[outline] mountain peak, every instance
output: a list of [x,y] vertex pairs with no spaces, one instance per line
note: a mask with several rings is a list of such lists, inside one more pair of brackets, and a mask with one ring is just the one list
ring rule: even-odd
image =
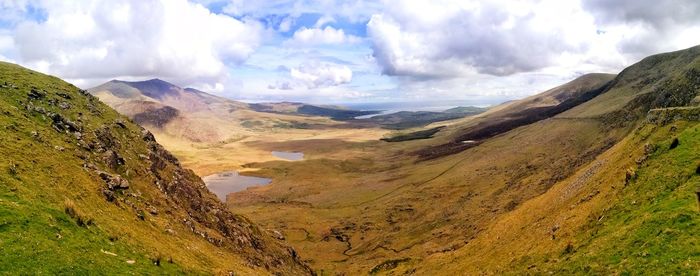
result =
[[148,80],[142,81],[117,81],[126,84],[141,91],[144,95],[156,99],[160,99],[164,96],[182,89],[178,86],[163,80],[156,78]]

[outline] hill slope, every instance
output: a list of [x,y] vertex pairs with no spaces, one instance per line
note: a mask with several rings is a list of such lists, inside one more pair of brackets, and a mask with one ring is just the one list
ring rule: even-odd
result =
[[[695,108],[690,116],[671,110],[657,110],[650,112],[650,121],[643,124],[622,141],[571,177],[558,183],[542,195],[528,202],[492,224],[480,235],[458,251],[432,256],[417,270],[422,274],[458,272],[497,274],[506,272],[521,274],[693,274],[700,269],[700,240],[696,234],[700,229],[696,191],[700,185],[700,158],[697,153],[700,149],[700,109]],[[660,121],[651,119],[659,112],[669,112],[668,120]]]
[[4,272],[39,274],[88,273],[123,274],[226,273],[230,271],[243,274],[281,273],[286,274],[309,274],[310,270],[299,259],[293,250],[281,244],[244,217],[230,213],[205,187],[201,180],[191,171],[182,168],[176,158],[158,144],[150,133],[117,113],[86,92],[60,80],[7,63],[0,63],[0,140],[4,146],[0,148],[0,224],[0,267]]
[[422,159],[432,159],[462,151],[476,145],[484,140],[522,126],[534,123],[554,116],[589,100],[604,92],[608,87],[615,76],[608,74],[587,74],[565,84],[521,100],[513,101],[494,107],[483,113],[471,118],[467,118],[462,122],[454,123],[445,135],[445,143],[438,145],[433,145],[418,152]]

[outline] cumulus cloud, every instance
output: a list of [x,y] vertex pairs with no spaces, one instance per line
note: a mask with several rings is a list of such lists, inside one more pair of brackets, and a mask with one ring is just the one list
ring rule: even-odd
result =
[[385,74],[393,76],[407,76],[415,79],[450,78],[481,74],[501,76],[524,72],[533,72],[552,67],[571,69],[572,66],[609,72],[618,70],[647,55],[689,47],[700,43],[700,2],[689,0],[637,1],[633,0],[613,1],[591,0],[576,1],[530,0],[513,2],[504,0],[466,1],[437,0],[428,2],[409,0],[372,16],[367,28],[373,51],[373,55]]
[[[304,95],[358,97],[363,96],[418,99],[485,96],[497,98],[515,97],[539,91],[542,86],[552,86],[587,72],[616,72],[647,55],[689,47],[700,43],[700,2],[693,0],[626,0],[614,1],[592,0],[563,1],[559,0],[436,0],[432,1],[412,0],[397,1],[363,0],[140,0],[109,1],[105,0],[57,1],[51,0],[0,0],[0,60],[14,60],[26,66],[63,77],[86,87],[111,78],[139,79],[157,77],[207,91],[225,91],[229,95],[251,98],[263,94],[288,96],[293,100]],[[213,13],[206,6],[222,14]]]
[[274,84],[269,84],[267,87],[268,89],[273,90],[293,90],[292,84],[288,81],[278,81]]
[[658,27],[667,27],[680,24],[683,25],[700,22],[700,2],[693,0],[620,0],[616,1],[594,0],[583,0],[583,7],[594,15],[599,23],[628,23],[641,22]]
[[337,86],[351,82],[353,73],[351,69],[348,66],[316,61],[314,62],[306,62],[297,67],[289,69],[290,80],[278,81],[274,84],[269,84],[266,88],[273,90],[277,89],[282,90],[294,90],[302,88],[307,89],[313,89]]
[[596,22],[603,31],[623,28],[628,30],[620,39],[618,45],[620,51],[637,59],[653,53],[678,49],[692,46],[700,43],[700,2],[693,0],[625,0],[616,1],[584,0],[582,4],[584,9],[594,17]]
[[519,72],[535,70],[549,65],[561,53],[586,51],[586,39],[597,31],[591,26],[592,18],[581,11],[579,7],[558,3],[563,1],[520,2],[514,3],[506,1],[436,1],[440,3],[418,1],[409,1],[395,8],[373,16],[367,26],[373,44],[374,56],[383,68],[385,73],[391,75],[404,75],[424,77],[451,76],[479,73],[498,75],[507,75]]
[[326,26],[325,28],[310,28],[302,27],[296,31],[291,39],[286,42],[286,44],[295,46],[306,45],[336,44],[351,43],[357,43],[360,39],[357,37],[350,35],[346,35],[342,29],[336,29],[330,26]]
[[307,63],[295,68],[290,69],[290,76],[294,79],[303,83],[309,88],[325,87],[338,85],[348,83],[352,80],[352,71],[347,66],[316,62],[317,63]]
[[100,79],[122,77],[159,77],[176,80],[184,84],[197,83],[203,86],[220,89],[227,76],[227,64],[238,64],[244,62],[260,43],[262,28],[258,22],[238,20],[229,16],[214,14],[204,7],[184,0],[116,1],[98,0],[87,4],[80,1],[46,1],[40,3],[40,8],[48,13],[46,19],[41,21],[26,20],[18,24],[15,33],[15,42],[19,50],[19,59],[30,67],[71,79]]

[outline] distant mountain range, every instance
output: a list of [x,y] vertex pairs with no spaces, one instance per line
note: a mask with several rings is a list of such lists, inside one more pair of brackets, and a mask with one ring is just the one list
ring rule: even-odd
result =
[[164,133],[171,136],[198,142],[213,142],[226,140],[230,137],[244,135],[250,131],[249,122],[255,122],[255,126],[262,128],[271,128],[281,125],[299,125],[298,122],[307,121],[306,116],[318,116],[327,117],[339,120],[346,120],[359,116],[376,113],[372,111],[357,111],[344,109],[337,107],[328,107],[289,102],[249,104],[216,96],[191,88],[182,88],[159,79],[133,82],[114,80],[87,90],[92,94],[121,113],[128,116],[138,123],[152,129],[157,133]]
[[366,127],[379,126],[391,129],[402,129],[422,126],[435,122],[460,118],[481,113],[487,109],[472,107],[459,107],[444,112],[414,111],[374,116],[370,118],[357,120],[354,118],[381,113],[378,111],[369,111],[353,110],[338,106],[322,105],[315,105],[293,102],[265,103],[244,103],[209,94],[192,88],[182,88],[159,79],[133,82],[114,80],[87,90],[92,94],[122,114],[128,116],[138,123],[148,128],[158,135],[162,133],[176,138],[198,142],[210,142],[223,141],[231,137],[244,135],[251,130],[245,126],[250,126],[253,121],[258,128],[271,128],[282,125],[289,126],[308,127],[307,116],[327,117],[339,121],[352,121],[355,127]]

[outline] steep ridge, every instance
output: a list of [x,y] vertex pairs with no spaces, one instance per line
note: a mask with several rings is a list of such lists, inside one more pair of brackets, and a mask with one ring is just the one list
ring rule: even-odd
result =
[[622,71],[615,79],[608,90],[604,94],[569,111],[564,116],[582,118],[605,118],[608,123],[616,123],[623,124],[637,121],[645,116],[647,111],[654,108],[661,108],[690,105],[697,96],[697,92],[700,88],[700,50],[700,46],[696,46],[689,49],[650,56]]
[[200,179],[191,171],[181,167],[178,160],[156,142],[152,134],[117,113],[88,93],[58,79],[6,63],[0,63],[0,136],[3,146],[0,150],[0,251],[0,266],[12,273],[48,274],[79,273],[127,274],[222,273],[251,274],[310,274],[308,267],[300,261],[295,251],[279,242],[245,218],[231,213],[206,188]]
[[510,102],[495,107],[475,118],[469,118],[466,123],[453,125],[453,129],[448,142],[444,144],[428,147],[417,152],[422,159],[432,159],[462,151],[468,148],[475,146],[481,141],[516,128],[549,118],[574,107],[595,97],[604,92],[610,85],[614,75],[606,74],[586,74],[568,83],[524,99]]

